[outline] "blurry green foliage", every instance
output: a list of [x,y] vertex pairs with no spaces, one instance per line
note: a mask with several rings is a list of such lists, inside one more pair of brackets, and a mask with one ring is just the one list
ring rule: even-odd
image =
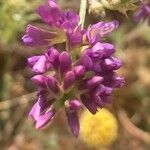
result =
[[42,0],[30,1],[32,0],[25,1],[27,0],[1,0],[0,3],[0,39],[2,42],[8,44],[12,42],[17,39],[18,32],[20,32],[24,30],[26,24],[30,21],[36,20],[38,16],[36,14],[35,16],[34,10],[36,7]]

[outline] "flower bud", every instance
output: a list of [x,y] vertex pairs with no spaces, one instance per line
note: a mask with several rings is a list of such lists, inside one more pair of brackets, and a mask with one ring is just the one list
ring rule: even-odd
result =
[[51,68],[52,67],[51,63],[47,62],[46,57],[43,55],[39,56],[35,56],[28,58],[28,64],[32,69],[33,72],[38,73],[44,73],[46,70]]
[[94,60],[100,60],[100,59],[108,57],[113,54],[115,50],[113,45],[108,43],[103,43],[97,42],[92,48],[87,50],[87,54]]
[[91,3],[91,4],[89,8],[89,13],[95,16],[100,16],[104,17],[105,15],[105,9],[101,3],[99,2],[95,2]]
[[137,1],[129,0],[110,0],[112,1],[108,0],[101,0],[102,5],[108,9],[113,10],[117,10],[125,14],[126,14],[126,11],[131,10],[137,9],[135,8],[137,7],[134,3]]
[[97,76],[93,76],[95,77],[91,77],[93,78],[87,81],[87,87],[91,89],[96,87],[97,86],[103,81],[103,77]]
[[37,85],[41,87],[46,87],[46,85],[47,77],[43,75],[35,75],[35,76],[31,78],[32,82],[33,82]]
[[60,73],[63,74],[71,69],[71,62],[72,64],[71,59],[68,53],[64,51],[64,52],[61,53],[59,57],[60,68],[58,69],[60,69]]
[[87,109],[93,114],[96,114],[98,106],[92,99],[90,99],[84,95],[81,95],[81,98],[82,102]]
[[44,114],[40,115],[36,122],[35,128],[38,129],[42,128],[43,127],[52,120],[55,114],[55,110],[53,109],[49,110],[48,112],[44,112]]
[[84,54],[83,54],[80,59],[79,62],[79,64],[83,65],[85,68],[85,69],[90,70],[92,68],[93,64],[92,60],[91,59],[88,55]]
[[77,111],[67,111],[66,109],[67,120],[68,118],[68,123],[73,134],[74,135],[77,137],[79,133],[80,128],[78,115]]
[[78,77],[82,77],[84,75],[85,71],[85,67],[81,65],[74,67],[74,71],[76,76]]
[[110,58],[108,58],[104,60],[104,65],[105,69],[110,70],[116,70],[120,68],[122,64],[120,59],[112,57]]
[[66,73],[64,79],[64,86],[63,84],[64,89],[66,89],[73,85],[73,83],[74,83],[76,78],[74,72],[72,71],[70,71]]
[[78,111],[81,107],[82,105],[80,101],[76,99],[72,99],[74,100],[69,100],[68,102],[68,99],[65,103],[65,106],[72,111]]
[[55,93],[58,93],[59,89],[56,78],[52,76],[48,76],[47,81],[47,85],[50,90]]

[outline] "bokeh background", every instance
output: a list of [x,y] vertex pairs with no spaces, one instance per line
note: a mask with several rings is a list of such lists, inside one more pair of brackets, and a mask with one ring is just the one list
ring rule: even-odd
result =
[[[126,82],[125,86],[121,89],[114,91],[113,98],[113,104],[107,107],[117,120],[118,128],[118,137],[113,143],[104,147],[99,145],[98,147],[92,147],[90,142],[88,143],[83,142],[82,138],[75,138],[69,130],[64,112],[59,113],[54,121],[45,129],[41,131],[35,130],[33,123],[28,117],[28,113],[35,99],[35,93],[36,87],[31,83],[30,79],[33,75],[29,68],[27,67],[26,58],[35,54],[40,54],[44,49],[35,49],[24,46],[21,40],[22,34],[23,36],[26,24],[43,25],[39,17],[35,12],[36,7],[40,4],[44,2],[44,0],[0,0],[0,150],[78,150],[136,150],[150,150],[150,26],[145,22],[135,23],[132,16],[134,11],[127,12],[128,17],[117,11],[106,10],[106,17],[102,19],[101,15],[95,15],[89,14],[89,8],[87,8],[87,12],[85,24],[86,27],[101,20],[111,20],[115,19],[120,21],[120,26],[112,35],[107,38],[107,41],[110,41],[116,45],[116,53],[117,57],[121,58],[123,62],[123,67],[119,70],[119,74],[125,77]],[[79,12],[80,4],[80,0],[57,0],[63,10],[72,9],[77,12]],[[97,127],[102,124],[97,123]],[[102,132],[108,132],[107,129],[105,130]]]

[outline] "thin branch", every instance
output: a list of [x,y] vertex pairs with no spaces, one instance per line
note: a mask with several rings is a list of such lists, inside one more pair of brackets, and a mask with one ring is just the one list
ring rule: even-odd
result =
[[148,144],[150,144],[150,133],[142,130],[135,126],[127,116],[128,115],[124,112],[126,111],[120,110],[118,114],[118,117],[120,122],[126,131],[131,135],[144,142]]
[[34,92],[32,93],[18,97],[10,100],[1,101],[0,104],[0,111],[2,111],[8,109],[12,107],[15,107],[17,105],[27,104],[29,101],[33,101],[34,100],[36,96],[36,92]]

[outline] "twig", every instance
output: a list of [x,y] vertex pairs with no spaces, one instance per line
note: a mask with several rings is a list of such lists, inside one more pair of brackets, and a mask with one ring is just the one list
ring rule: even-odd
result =
[[118,117],[120,122],[125,130],[130,134],[138,139],[139,139],[144,142],[148,144],[150,144],[150,133],[147,132],[142,130],[135,126],[127,116],[128,115],[124,112],[126,111],[121,110],[120,112],[119,110]]
[[86,12],[87,4],[87,0],[81,0],[80,6],[80,10],[79,14],[80,18],[80,23],[78,24],[81,24],[82,28],[83,28],[85,20]]
[[0,102],[0,111],[2,111],[8,109],[12,107],[15,107],[17,105],[25,104],[29,102],[30,101],[34,100],[36,96],[36,92],[34,92],[32,93],[18,97],[11,100],[7,100]]

